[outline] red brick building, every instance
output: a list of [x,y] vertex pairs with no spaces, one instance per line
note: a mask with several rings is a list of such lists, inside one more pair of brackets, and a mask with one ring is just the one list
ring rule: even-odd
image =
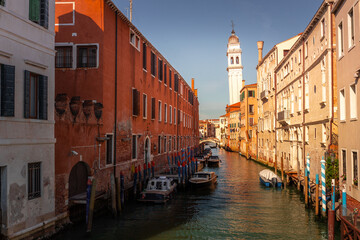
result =
[[154,161],[157,173],[168,168],[167,155],[178,152],[181,148],[198,147],[199,135],[198,123],[199,119],[199,104],[193,81],[191,87],[166,59],[117,8],[110,0],[87,1],[83,0],[72,2],[56,0],[56,65],[55,136],[57,140],[55,150],[56,198],[56,214],[64,213],[65,216],[72,197],[85,192],[87,176],[93,176],[97,181],[97,191],[108,191],[110,184],[110,174],[114,173],[118,178],[121,171],[124,175],[126,189],[131,187],[135,167],[141,166],[143,172],[144,165]]

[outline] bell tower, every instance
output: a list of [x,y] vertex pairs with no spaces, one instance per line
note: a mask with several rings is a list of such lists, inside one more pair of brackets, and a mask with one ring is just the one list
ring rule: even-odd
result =
[[228,42],[227,48],[228,68],[227,66],[229,85],[229,89],[230,105],[235,103],[240,102],[240,90],[241,90],[243,86],[243,82],[242,71],[243,67],[241,61],[241,57],[242,51],[240,47],[240,44],[239,39],[235,34],[234,27],[234,25],[230,36]]

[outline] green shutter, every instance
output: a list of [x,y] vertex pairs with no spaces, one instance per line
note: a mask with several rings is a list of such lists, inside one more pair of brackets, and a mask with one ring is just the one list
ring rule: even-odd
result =
[[1,106],[1,111],[0,116],[14,117],[14,104],[15,82],[15,66],[5,65],[0,65],[1,77],[1,102],[0,100]]
[[26,70],[25,69],[24,84],[24,118],[29,118],[30,116],[30,72]]
[[29,0],[29,19],[34,22],[39,23],[40,23],[40,0]]

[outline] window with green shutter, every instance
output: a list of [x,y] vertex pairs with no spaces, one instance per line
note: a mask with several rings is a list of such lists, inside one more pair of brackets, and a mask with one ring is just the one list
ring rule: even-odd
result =
[[24,89],[24,118],[28,118],[39,119],[47,120],[48,96],[48,80],[47,76],[39,75],[25,70]]
[[29,0],[29,19],[34,22],[44,27],[44,28],[48,28],[49,12],[49,0]]
[[29,19],[34,22],[40,24],[40,0],[29,0]]
[[0,116],[11,117],[15,116],[14,115],[14,103],[15,83],[15,66],[5,65],[0,64]]

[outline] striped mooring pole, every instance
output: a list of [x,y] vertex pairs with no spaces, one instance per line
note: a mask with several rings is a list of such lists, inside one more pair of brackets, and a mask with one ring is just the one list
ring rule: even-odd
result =
[[311,192],[310,181],[310,157],[308,152],[307,157],[306,166],[307,176],[307,180],[308,186],[307,186],[308,188],[307,190],[308,198],[309,203],[311,199],[311,194],[310,190]]
[[321,181],[322,197],[321,195],[322,203],[322,215],[326,216],[326,186],[325,169],[325,163],[324,157],[322,157],[321,164]]

